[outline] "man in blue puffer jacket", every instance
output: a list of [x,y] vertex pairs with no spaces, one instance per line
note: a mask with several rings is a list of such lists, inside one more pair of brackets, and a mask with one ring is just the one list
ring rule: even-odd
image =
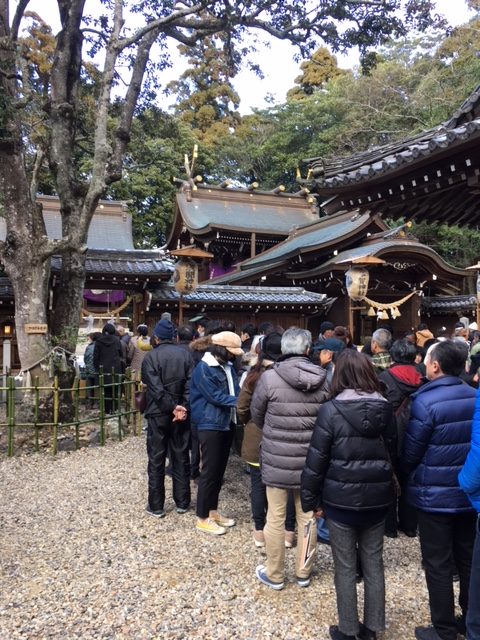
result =
[[480,392],[478,390],[472,426],[471,448],[464,466],[458,477],[459,484],[468,496],[473,506],[478,513],[476,535],[472,559],[468,610],[466,620],[467,640],[480,640]]
[[470,447],[471,427],[476,391],[458,377],[466,365],[467,349],[463,344],[448,340],[432,345],[425,358],[426,374],[429,382],[412,395],[411,417],[406,432],[404,443],[404,464],[409,475],[408,499],[417,510],[421,548],[428,590],[432,627],[416,627],[415,635],[418,640],[456,640],[458,631],[455,613],[452,568],[452,555],[460,577],[460,594],[459,601],[464,617],[468,607],[468,591],[475,530],[475,514],[467,497],[458,484],[458,474],[464,464]]

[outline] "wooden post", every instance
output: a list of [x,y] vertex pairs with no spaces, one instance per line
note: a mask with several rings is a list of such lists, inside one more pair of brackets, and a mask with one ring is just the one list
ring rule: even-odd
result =
[[183,294],[179,293],[178,313],[178,325],[181,326],[183,325],[183,309],[184,311],[183,302]]
[[252,232],[251,235],[251,258],[255,257],[256,253],[256,232]]
[[348,295],[348,328],[351,336],[351,340],[355,342],[354,331],[354,316],[351,298]]

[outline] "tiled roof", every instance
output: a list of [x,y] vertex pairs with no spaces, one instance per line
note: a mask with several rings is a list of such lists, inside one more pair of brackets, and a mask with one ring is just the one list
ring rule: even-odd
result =
[[433,155],[448,148],[451,149],[468,138],[480,138],[480,117],[450,129],[442,125],[406,140],[375,148],[375,149],[330,163],[326,163],[320,159],[313,159],[309,160],[313,175],[320,191],[324,189],[332,189],[353,185],[368,181],[394,171],[401,167]]
[[[174,266],[173,261],[163,258],[160,252],[137,251],[133,250],[128,252],[89,251],[86,260],[86,269],[87,273],[92,273],[110,275],[139,275],[143,276],[156,275],[170,276],[174,270]],[[58,256],[53,256],[51,265],[53,271],[58,271],[61,267],[61,258]]]
[[[204,303],[208,304],[223,303],[245,304],[300,305],[323,305],[329,302],[326,294],[310,292],[300,287],[265,287],[214,285],[200,285],[194,293],[183,296],[183,300],[188,303]],[[160,287],[151,292],[153,302],[165,302],[179,300],[179,295],[174,288]]]
[[177,204],[185,226],[194,234],[203,234],[215,229],[234,230],[247,233],[255,232],[262,235],[287,235],[293,227],[308,224],[318,219],[318,215],[306,201],[305,197],[295,194],[256,192],[250,192],[244,189],[225,189],[201,187],[193,195],[190,202],[182,191],[177,193]]
[[240,266],[241,271],[245,271],[251,268],[276,262],[280,259],[284,260],[290,257],[300,254],[316,250],[321,247],[331,244],[333,245],[344,237],[357,231],[371,222],[370,214],[361,215],[356,212],[346,212],[323,218],[317,222],[294,232],[284,241],[280,243],[273,248],[243,262]]
[[477,300],[474,294],[469,295],[442,297],[423,297],[421,300],[422,309],[426,311],[438,313],[454,313],[457,311],[475,310],[477,305]]

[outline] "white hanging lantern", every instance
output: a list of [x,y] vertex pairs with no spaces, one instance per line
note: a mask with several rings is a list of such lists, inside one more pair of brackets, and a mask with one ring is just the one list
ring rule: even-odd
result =
[[181,258],[175,265],[175,270],[173,278],[176,291],[183,294],[191,293],[196,290],[198,283],[198,266],[192,259],[186,258]]
[[358,267],[352,267],[345,273],[345,279],[347,291],[350,298],[355,301],[361,301],[367,294],[369,282],[369,273],[366,269]]

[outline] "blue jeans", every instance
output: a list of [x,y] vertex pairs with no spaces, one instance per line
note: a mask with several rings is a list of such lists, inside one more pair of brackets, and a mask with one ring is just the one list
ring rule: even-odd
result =
[[328,526],[325,518],[318,518],[317,521],[317,537],[328,543],[330,542],[330,538]]
[[364,609],[363,622],[371,631],[382,631],[385,627],[385,590],[383,552],[384,521],[367,528],[355,528],[329,519],[328,523],[334,564],[334,577],[336,592],[339,630],[347,636],[356,636],[359,632],[360,627],[357,606],[357,587],[356,583],[357,561],[357,543],[361,560],[364,580]]
[[466,618],[467,634],[467,640],[480,640],[480,513],[477,518],[476,533],[472,558],[469,592],[469,599],[468,610]]
[[[260,466],[249,465],[250,469],[251,492],[250,493],[252,516],[255,530],[259,531],[263,530],[266,522],[267,505],[266,488],[262,482]],[[285,524],[285,529],[289,531],[295,531],[295,518],[296,520],[295,508],[292,491],[289,491]]]

